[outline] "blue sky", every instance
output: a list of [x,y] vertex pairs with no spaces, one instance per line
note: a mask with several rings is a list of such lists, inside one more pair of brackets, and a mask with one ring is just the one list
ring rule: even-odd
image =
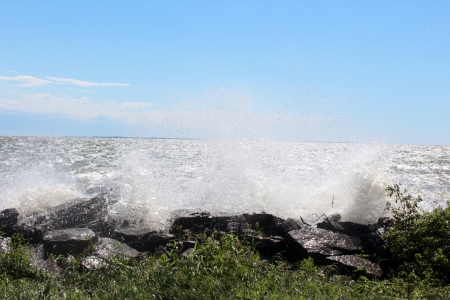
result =
[[13,1],[0,1],[0,135],[93,136],[169,137],[178,138],[240,138],[297,141],[378,142],[450,145],[450,2],[445,1]]

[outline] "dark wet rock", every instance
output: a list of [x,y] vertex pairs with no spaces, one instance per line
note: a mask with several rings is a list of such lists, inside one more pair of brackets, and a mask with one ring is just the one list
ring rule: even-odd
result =
[[286,236],[286,241],[288,245],[288,251],[291,258],[296,259],[306,258],[310,256],[318,261],[325,259],[328,256],[332,256],[356,253],[362,246],[360,238],[353,237],[340,233],[318,228],[307,228],[291,231]]
[[8,234],[12,233],[11,232],[11,229],[18,221],[19,212],[14,208],[9,208],[11,209],[6,209],[0,212],[0,230]]
[[213,217],[213,229],[220,232],[225,232],[240,235],[245,231],[251,228],[249,224],[247,224],[246,220],[243,215],[237,215],[235,216],[219,216]]
[[104,221],[107,215],[107,210],[109,202],[107,194],[102,194],[90,199],[77,199],[71,202],[55,207],[48,211],[29,216],[27,216],[26,222],[13,226],[13,231],[20,233],[33,241],[39,241],[47,231],[74,228],[86,228],[89,224]]
[[308,226],[300,220],[290,218],[285,220],[278,218],[275,221],[275,227],[276,225],[278,231],[282,233],[281,237],[282,236],[284,236],[290,231],[301,229]]
[[11,229],[12,233],[17,233],[19,234],[33,243],[37,243],[41,242],[45,232],[42,228],[38,226],[34,227],[31,226],[26,224],[15,224]]
[[197,241],[187,240],[189,241],[183,241],[182,244],[182,248],[183,250],[192,248],[196,248],[195,247],[197,243]]
[[327,257],[325,261],[332,264],[336,264],[341,274],[345,274],[352,275],[357,271],[363,275],[368,276],[382,276],[383,272],[381,268],[376,264],[371,262],[364,258],[352,255],[342,255],[340,256],[333,256]]
[[106,194],[102,194],[93,198],[79,202],[79,203],[71,205],[69,204],[52,211],[52,213],[46,216],[40,226],[48,230],[62,229],[80,227],[94,221],[104,220],[107,215],[107,210],[108,200]]
[[138,229],[130,228],[128,229],[117,229],[114,234],[114,238],[119,241],[125,243],[131,247],[141,252],[146,251],[153,253],[157,247],[162,246],[166,246],[170,242],[175,240],[176,238],[173,234],[161,233],[156,232],[145,229]]
[[245,239],[246,239],[249,244],[253,246],[258,251],[263,254],[267,254],[272,255],[277,253],[284,252],[286,249],[286,243],[284,238],[276,237],[268,237],[256,236],[246,235]]
[[113,220],[97,220],[99,221],[95,221],[85,224],[82,226],[90,229],[99,236],[106,237],[111,237],[113,236],[117,226],[115,221]]
[[184,251],[183,252],[181,255],[183,257],[187,257],[191,255],[195,252],[195,249],[193,248],[189,248]]
[[265,236],[283,236],[286,232],[279,230],[279,226],[276,225],[283,221],[279,218],[278,218],[271,214],[263,213],[256,213],[252,214],[244,214],[243,216],[249,228],[261,232]]
[[340,219],[340,215],[334,215],[329,217],[325,215],[323,215],[319,217],[319,219],[311,226],[313,227],[328,230],[330,231],[343,233],[349,235],[351,235],[349,233],[344,226],[343,227],[339,221]]
[[[168,253],[167,248],[166,246],[161,245],[157,247],[156,246],[154,253],[156,257],[159,257],[163,255]],[[148,254],[150,253],[148,252],[143,252]]]
[[126,257],[130,258],[132,257],[136,257],[141,253],[136,250],[132,248],[125,244],[113,239],[107,238],[99,238],[98,242],[95,245],[93,251],[91,255],[83,259],[82,264],[85,268],[90,269],[97,269],[106,267],[108,262],[112,259],[120,257]]
[[212,220],[210,213],[200,210],[179,210],[174,212],[172,217],[173,221],[171,228],[169,232],[172,233],[182,230],[188,229],[196,233],[202,232],[207,228],[211,229],[213,227]]
[[72,228],[70,229],[66,229],[49,231],[44,235],[42,240],[46,254],[52,254],[56,256],[61,255],[65,256],[70,255],[76,256],[86,251],[89,247],[94,245],[97,242],[98,238],[92,230],[83,228]]
[[390,255],[384,247],[384,241],[382,237],[383,235],[389,227],[391,219],[389,218],[380,218],[377,223],[368,225],[351,222],[340,222],[331,216],[329,217],[322,215],[313,226],[314,227],[324,229],[335,232],[341,233],[361,239],[362,245],[366,252],[371,255],[371,259],[376,262],[381,261],[381,256],[385,257],[389,257]]

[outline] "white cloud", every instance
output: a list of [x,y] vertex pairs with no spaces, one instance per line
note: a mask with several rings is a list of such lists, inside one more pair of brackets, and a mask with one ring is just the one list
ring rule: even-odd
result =
[[[315,140],[324,135],[323,131],[329,131],[329,121],[334,122],[329,116],[317,115],[308,115],[284,112],[276,112],[270,113],[256,112],[251,106],[242,106],[234,105],[229,100],[227,104],[221,101],[221,105],[192,106],[180,105],[166,109],[152,109],[152,104],[141,102],[129,102],[117,103],[113,102],[93,103],[87,98],[60,97],[44,93],[24,95],[20,100],[0,99],[0,109],[19,112],[43,114],[59,114],[69,118],[86,120],[104,117],[137,126],[142,131],[144,135],[149,134],[155,136],[171,136],[195,138],[209,138],[230,140],[243,138],[254,139],[289,140]],[[239,101],[244,99],[239,97]]]
[[20,87],[30,87],[41,86],[46,84],[50,84],[53,82],[46,80],[30,76],[0,76],[0,81],[13,81],[24,82],[18,85]]
[[[16,86],[21,87],[33,87],[40,86],[48,84],[66,84],[79,86],[84,87],[101,87],[122,86],[130,86],[129,84],[119,83],[101,83],[91,82],[74,79],[69,78],[47,77],[46,76],[47,80],[35,77],[29,76],[0,76],[0,81],[11,81],[24,82]],[[14,70],[9,72],[15,72]]]
[[68,84],[85,87],[93,87],[112,86],[129,86],[129,84],[119,83],[101,83],[91,82],[73,79],[67,78],[50,77],[46,77],[46,78],[55,82],[61,83]]
[[14,100],[0,99],[0,109],[30,113],[51,114],[62,114],[73,118],[90,119],[101,117],[105,117],[115,119],[123,119],[131,121],[140,113],[144,110],[148,110],[152,105],[148,103],[138,102],[133,102],[117,103],[113,102],[97,103],[92,103],[89,99],[84,97],[79,99],[67,97],[69,98],[53,96],[47,93],[39,93],[25,95],[22,100]]

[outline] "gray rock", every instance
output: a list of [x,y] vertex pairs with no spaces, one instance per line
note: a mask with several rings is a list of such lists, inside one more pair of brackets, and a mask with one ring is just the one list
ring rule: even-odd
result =
[[142,252],[147,251],[153,253],[157,247],[162,246],[166,246],[167,243],[174,241],[176,237],[173,234],[161,233],[145,229],[139,229],[130,228],[126,229],[117,229],[114,234],[114,238],[119,241],[124,243],[137,250]]
[[25,217],[27,222],[13,226],[13,231],[21,234],[32,241],[39,242],[47,231],[82,227],[87,228],[91,223],[105,220],[107,214],[107,210],[109,202],[107,194],[102,194],[90,199],[76,199],[70,202],[53,208],[46,212],[41,212],[37,214]]
[[377,265],[363,258],[352,255],[344,255],[340,256],[331,256],[326,258],[326,262],[336,264],[341,272],[347,274],[355,274],[355,271],[358,271],[364,275],[375,276],[382,276],[383,272],[381,268]]
[[178,231],[188,229],[196,233],[203,232],[207,228],[213,228],[212,219],[210,213],[200,210],[178,210],[173,212],[172,216],[173,222],[170,230],[169,231],[170,233],[174,233]]
[[0,212],[0,230],[8,234],[11,233],[11,229],[18,221],[19,212],[14,208],[9,208],[11,209],[6,209]]
[[47,255],[52,254],[56,256],[61,255],[65,256],[70,255],[76,256],[84,252],[91,246],[97,242],[98,238],[91,229],[77,228],[70,228],[72,229],[55,230],[47,232],[43,237],[43,242],[45,251]]
[[103,268],[107,266],[107,262],[114,258],[121,257],[126,257],[130,258],[132,257],[136,257],[141,253],[136,250],[132,248],[127,245],[113,239],[107,238],[99,238],[98,242],[95,245],[91,256],[85,257],[81,263],[86,269],[96,269]]
[[308,226],[305,223],[298,219],[295,219],[289,218],[285,220],[277,218],[276,220],[276,224],[278,231],[282,232],[282,236],[285,236],[285,234],[291,231],[301,229]]
[[245,238],[250,244],[254,246],[256,250],[264,254],[268,254],[271,255],[282,252],[286,250],[286,243],[284,238],[275,237],[271,237],[253,236],[247,235]]
[[296,230],[289,232],[286,236],[286,241],[288,245],[288,250],[291,257],[297,259],[306,258],[310,256],[317,260],[322,260],[329,256],[333,256],[356,253],[362,246],[361,241],[359,238],[349,236],[344,234],[318,228],[304,228],[302,229]]

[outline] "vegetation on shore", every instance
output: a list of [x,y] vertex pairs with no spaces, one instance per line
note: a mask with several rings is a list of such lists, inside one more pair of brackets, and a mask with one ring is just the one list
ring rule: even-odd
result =
[[418,205],[421,199],[413,197],[396,185],[387,189],[388,194],[395,200],[386,208],[392,212],[393,219],[391,229],[385,236],[387,247],[391,251],[396,268],[384,279],[369,279],[356,273],[353,277],[339,275],[334,266],[315,266],[312,259],[291,263],[278,256],[265,260],[254,250],[254,246],[232,235],[218,237],[201,235],[192,254],[182,255],[175,242],[168,253],[158,257],[152,256],[132,258],[115,257],[109,260],[107,268],[88,270],[82,266],[81,259],[52,258],[63,268],[60,274],[50,273],[32,266],[26,241],[14,235],[8,252],[0,252],[0,293],[3,299],[363,299],[450,299],[450,245],[449,240],[450,205],[430,212],[421,212]]

